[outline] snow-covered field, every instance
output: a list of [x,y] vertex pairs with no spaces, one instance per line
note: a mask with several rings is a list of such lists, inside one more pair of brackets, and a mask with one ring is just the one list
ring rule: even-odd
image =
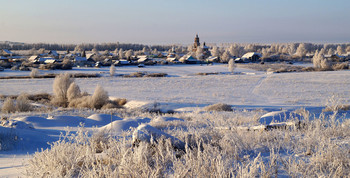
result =
[[[117,67],[115,77],[109,77],[109,68],[75,68],[69,71],[40,71],[41,74],[48,73],[100,73],[102,78],[80,78],[75,80],[82,90],[92,94],[97,85],[101,85],[108,93],[110,97],[125,98],[129,101],[126,106],[129,110],[138,107],[156,107],[164,111],[175,111],[179,112],[176,116],[180,118],[197,113],[204,118],[203,107],[217,103],[224,103],[232,106],[233,112],[227,115],[228,118],[245,117],[253,118],[241,122],[248,125],[256,124],[257,119],[268,112],[277,111],[293,111],[297,109],[304,108],[312,114],[318,115],[326,105],[339,104],[348,105],[350,96],[350,71],[316,72],[269,74],[263,72],[240,68],[235,69],[235,75],[229,73],[226,65],[217,64],[206,66],[195,65],[149,66],[142,68],[138,68],[134,66],[126,67]],[[46,112],[5,114],[1,112],[2,116],[9,117],[17,121],[17,129],[10,130],[19,138],[15,146],[7,151],[0,151],[0,177],[10,177],[21,176],[25,166],[35,151],[48,147],[46,143],[58,140],[60,134],[68,125],[72,131],[77,131],[80,122],[85,123],[85,127],[89,130],[108,128],[114,128],[115,134],[125,130],[131,126],[136,127],[142,123],[154,123],[150,125],[161,127],[155,116],[146,114],[139,117],[125,114],[111,117],[109,112],[105,115],[93,115],[102,111],[90,110],[71,110],[60,109]],[[8,80],[0,80],[0,95],[17,95],[21,93],[52,93],[53,79],[12,79]],[[140,72],[167,73],[169,77],[157,78],[123,78],[118,75]],[[0,76],[16,76],[29,75],[29,72],[22,72],[7,70],[0,72]],[[196,75],[196,73],[219,73],[216,75]],[[226,114],[222,112],[219,118],[225,118]],[[178,124],[185,121],[180,120],[172,121]],[[342,118],[349,118],[344,111]],[[170,122],[163,118],[161,123]],[[214,125],[220,126],[224,123],[215,123]],[[7,128],[0,127],[5,133]],[[336,100],[330,103],[332,96]]]

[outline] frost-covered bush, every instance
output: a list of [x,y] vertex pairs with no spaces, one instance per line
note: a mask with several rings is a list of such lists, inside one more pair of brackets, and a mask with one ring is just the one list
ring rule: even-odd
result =
[[12,113],[16,111],[16,109],[13,99],[9,98],[7,98],[4,102],[2,108],[2,112],[5,113]]
[[6,99],[2,107],[2,112],[7,113],[13,113],[17,111],[20,112],[25,112],[32,111],[33,109],[28,98],[25,94],[21,94],[14,100],[11,98],[10,97],[6,98]]
[[55,105],[58,106],[67,107],[68,105],[68,101],[67,92],[69,87],[74,81],[74,79],[70,77],[71,76],[67,73],[63,74],[61,74],[57,76],[56,77],[53,84],[53,89],[54,97],[53,97],[51,102]]
[[33,78],[37,77],[39,74],[39,72],[37,68],[33,68],[30,73],[30,77]]
[[230,59],[228,63],[228,67],[229,73],[230,71],[233,75],[234,71],[235,65],[234,59]]
[[91,97],[91,108],[101,109],[103,106],[104,105],[108,102],[109,99],[107,91],[106,91],[99,85],[98,85],[95,90],[93,95]]
[[[93,94],[94,95],[85,95],[79,94],[80,97],[71,97],[68,107],[77,108],[84,108],[99,109],[104,108],[102,109],[114,108],[118,108],[119,106],[118,104],[114,102],[109,100],[109,97],[107,91],[106,91],[99,85],[98,85],[95,90]],[[78,90],[77,86],[72,85],[72,89],[71,87],[72,92],[72,96],[74,95],[77,96],[74,93],[78,94]]]
[[68,102],[70,102],[74,99],[81,97],[81,92],[79,86],[74,82],[72,83],[71,83],[67,91],[67,96]]
[[28,97],[24,94],[22,94],[18,96],[16,100],[16,110],[20,112],[27,112],[32,110],[32,107],[29,100],[28,101]]
[[116,69],[114,65],[112,64],[110,67],[109,73],[110,71],[110,76],[114,76],[115,74]]

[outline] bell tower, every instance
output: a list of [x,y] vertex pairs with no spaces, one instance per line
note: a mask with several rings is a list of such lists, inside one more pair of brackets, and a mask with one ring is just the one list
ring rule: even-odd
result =
[[194,47],[193,45],[194,49],[198,49],[196,48],[200,46],[200,43],[199,38],[197,33],[196,36],[194,40]]

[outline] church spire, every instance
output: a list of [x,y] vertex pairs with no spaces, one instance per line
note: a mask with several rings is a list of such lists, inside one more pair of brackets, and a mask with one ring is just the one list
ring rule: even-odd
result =
[[200,46],[200,41],[199,40],[198,33],[197,33],[195,38],[194,41],[194,49],[195,49]]

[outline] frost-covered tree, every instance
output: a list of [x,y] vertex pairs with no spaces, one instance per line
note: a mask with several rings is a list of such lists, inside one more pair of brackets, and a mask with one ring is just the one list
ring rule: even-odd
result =
[[197,59],[199,60],[203,59],[203,48],[199,47],[197,47],[196,54]]
[[256,50],[256,46],[253,44],[249,44],[244,46],[244,50],[247,52],[255,52]]
[[110,76],[114,76],[115,74],[116,69],[114,65],[112,64],[110,67],[109,73],[110,71]]
[[268,49],[267,48],[263,48],[261,51],[263,59],[264,58],[266,58],[270,56],[270,53]]
[[39,50],[38,48],[37,54],[41,54],[45,53],[45,48],[40,48]]
[[296,53],[296,47],[297,49],[296,45],[298,44],[294,43],[291,43],[293,44],[288,45],[288,54],[292,56],[293,55]]
[[157,49],[155,48],[152,52],[153,55],[158,55],[159,54]]
[[228,67],[229,73],[230,71],[233,75],[234,71],[235,65],[234,59],[231,58],[228,63]]
[[296,50],[296,55],[300,57],[304,57],[305,56],[307,52],[305,43],[300,43],[302,44],[299,44],[298,48]]
[[95,48],[93,48],[92,51],[92,53],[97,54],[99,54],[99,51]]
[[337,54],[340,55],[344,54],[344,50],[342,46],[343,45],[338,45],[337,48]]
[[350,52],[350,46],[347,46],[346,48],[346,52]]
[[326,53],[329,55],[333,55],[334,53],[334,52],[333,48],[329,48],[328,52]]
[[119,49],[117,47],[113,52],[114,56],[118,56],[119,54]]
[[145,47],[143,47],[142,52],[144,55],[148,53],[148,49]]
[[243,55],[244,51],[244,49],[240,46],[238,44],[234,44],[230,46],[229,49],[228,49],[231,56],[239,57]]
[[82,53],[84,50],[83,45],[78,45],[75,47],[73,52],[76,53]]
[[211,51],[212,56],[219,57],[220,53],[217,46],[214,46]]
[[231,57],[230,54],[230,52],[226,50],[222,55],[220,58],[222,62],[226,62],[225,63],[229,61]]
[[323,48],[319,51],[316,50],[316,51],[312,59],[313,64],[315,68],[328,69],[330,68],[330,65],[328,60],[324,57],[325,49]]
[[119,49],[118,53],[118,57],[119,59],[123,59],[125,57],[124,54],[124,53],[123,49]]
[[125,57],[128,59],[130,59],[133,54],[133,50],[129,49],[131,50],[129,50],[125,53]]

